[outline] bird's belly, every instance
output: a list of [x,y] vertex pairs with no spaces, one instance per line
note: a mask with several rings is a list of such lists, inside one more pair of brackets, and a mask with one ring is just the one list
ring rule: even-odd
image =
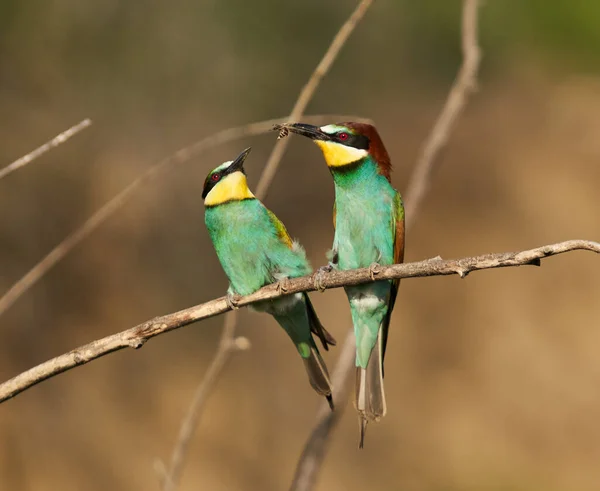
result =
[[231,289],[237,294],[248,295],[262,287],[284,277],[297,277],[308,273],[310,269],[303,250],[298,246],[290,245],[282,240],[267,211],[261,203],[251,201],[228,204],[217,210],[208,209],[204,217],[220,262],[230,282]]
[[393,264],[393,242],[394,238],[391,229],[391,212],[385,213],[358,210],[354,209],[346,218],[338,216],[333,249],[337,251],[339,268],[343,270],[367,267],[374,263],[385,264]]
[[353,310],[358,314],[362,316],[379,315],[383,314],[387,311],[391,286],[389,281],[380,281],[363,285],[359,285],[345,288],[347,296]]
[[292,311],[302,299],[302,293],[295,293],[297,294],[287,295],[276,299],[259,302],[253,305],[255,310],[268,313],[276,316],[281,315],[285,315]]
[[229,247],[224,254],[219,254],[224,269],[235,292],[241,295],[246,295],[254,292],[263,286],[272,282],[269,265],[264,256],[264,252],[248,250],[250,248],[234,247]]

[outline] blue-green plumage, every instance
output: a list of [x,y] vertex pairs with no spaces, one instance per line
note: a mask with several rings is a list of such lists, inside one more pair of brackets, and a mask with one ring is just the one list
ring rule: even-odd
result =
[[247,295],[266,285],[278,280],[278,274],[282,277],[299,277],[310,273],[311,269],[303,249],[298,246],[292,246],[284,241],[273,217],[259,200],[252,198],[238,201],[232,201],[216,206],[207,208],[205,212],[205,222],[219,259],[234,291],[240,295]]
[[[339,269],[344,270],[367,267],[374,263],[385,265],[394,263],[394,236],[392,227],[395,221],[394,210],[394,203],[397,193],[384,176],[380,174],[377,165],[369,155],[364,160],[354,165],[332,170],[336,190],[335,195],[336,223],[333,250]],[[352,316],[357,342],[356,365],[366,369],[372,351],[377,341],[379,330],[387,313],[392,285],[391,281],[381,281],[370,284],[346,287],[346,292],[350,302]]]
[[[300,277],[312,272],[304,251],[299,245],[282,240],[281,230],[268,211],[258,199],[247,199],[239,201],[233,201],[206,209],[205,222],[219,259],[230,282],[230,292],[239,295],[248,295],[264,286],[286,278]],[[255,309],[272,313],[294,342],[301,356],[306,359],[315,343],[312,339],[306,305],[303,295],[298,294],[256,304]]]
[[[205,187],[205,222],[219,260],[230,282],[228,295],[248,295],[268,284],[309,274],[312,270],[302,247],[291,240],[284,226],[247,188],[246,179],[241,170],[228,174],[224,163],[209,175]],[[293,342],[304,363],[311,384],[318,393],[326,396],[331,405],[331,387],[327,370],[311,334],[319,336],[326,350],[328,344],[336,344],[334,340],[320,323],[306,293],[298,293],[254,304],[254,308],[271,314],[284,329]]]
[[[344,270],[385,265],[402,262],[404,254],[404,209],[400,194],[392,187],[390,179],[391,163],[377,130],[370,124],[349,122],[317,127],[309,124],[293,123],[282,125],[286,129],[310,138],[321,148],[335,183],[335,198],[334,215],[335,235],[330,261],[334,267]],[[367,421],[379,421],[386,412],[385,394],[383,384],[383,362],[388,335],[391,313],[394,306],[398,285],[396,281],[376,281],[372,283],[345,288],[349,300],[356,341],[356,378],[355,403],[361,426],[360,445],[362,448]]]

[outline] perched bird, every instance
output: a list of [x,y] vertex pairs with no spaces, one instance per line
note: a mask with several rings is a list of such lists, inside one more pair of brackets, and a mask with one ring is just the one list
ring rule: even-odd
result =
[[[341,270],[370,267],[373,279],[379,264],[386,265],[402,262],[404,257],[404,208],[401,196],[392,186],[390,181],[391,165],[389,156],[377,131],[373,125],[349,122],[319,127],[300,123],[281,125],[290,131],[312,139],[321,149],[335,184],[334,224],[335,230],[334,241],[329,264],[325,269],[337,268]],[[383,382],[383,363],[391,315],[396,298],[399,281],[384,280],[362,285],[345,287],[349,301],[356,339],[356,368],[355,404],[359,414],[360,432],[360,447],[363,448],[366,426],[369,421],[377,421],[387,412]]]
[[[233,161],[225,162],[207,175],[202,195],[205,206],[205,222],[218,257],[230,283],[227,295],[229,305],[236,307],[236,297],[250,294],[268,284],[278,282],[281,287],[287,279],[306,275],[312,272],[304,250],[299,244],[291,239],[283,223],[255,197],[249,189],[243,165],[251,148],[247,148]],[[317,393],[325,396],[333,410],[332,389],[329,374],[313,338],[313,333],[319,337],[326,351],[329,345],[335,345],[335,341],[320,322],[306,293],[297,293],[253,304],[255,309],[271,314],[284,329],[293,342],[302,358],[311,385]]]

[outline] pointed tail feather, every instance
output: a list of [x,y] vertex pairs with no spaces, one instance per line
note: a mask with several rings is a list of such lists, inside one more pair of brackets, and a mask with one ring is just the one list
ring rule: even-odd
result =
[[323,346],[325,350],[329,349],[328,345],[336,346],[336,342],[335,338],[327,331],[320,321],[309,298],[306,292],[304,295],[311,332],[315,334],[320,339]]
[[359,447],[362,448],[364,444],[364,439],[367,423],[371,421],[378,421],[386,414],[386,404],[383,380],[383,342],[382,333],[380,329],[377,342],[371,353],[366,369],[357,366],[356,373],[355,400],[355,405],[359,414],[360,430],[361,435]]
[[310,356],[307,358],[303,358],[305,368],[307,372],[310,384],[316,392],[326,397],[330,407],[333,411],[332,388],[330,378],[325,364],[316,347],[314,346],[310,348]]
[[361,415],[359,418],[360,433],[359,448],[360,449],[364,448],[364,442],[368,420],[364,417]]

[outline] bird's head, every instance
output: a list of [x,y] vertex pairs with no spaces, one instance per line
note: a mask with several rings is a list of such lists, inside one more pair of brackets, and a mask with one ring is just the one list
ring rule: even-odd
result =
[[310,138],[321,148],[328,167],[332,169],[340,168],[363,161],[366,157],[370,156],[378,166],[381,173],[389,179],[391,168],[389,156],[375,127],[369,124],[363,123],[348,122],[327,125],[320,127],[302,123],[290,123],[280,126],[294,133]]
[[235,160],[225,162],[210,172],[205,181],[202,196],[204,200],[205,206],[210,207],[232,201],[238,201],[255,197],[248,188],[245,172],[243,166],[245,159],[252,149],[247,147]]

